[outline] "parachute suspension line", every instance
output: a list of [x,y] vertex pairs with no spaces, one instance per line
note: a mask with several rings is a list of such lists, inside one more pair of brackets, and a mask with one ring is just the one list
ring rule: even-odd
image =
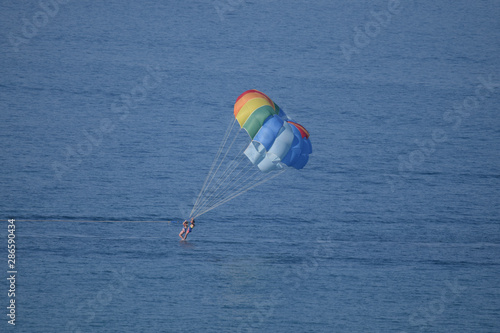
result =
[[[248,147],[248,143],[245,143],[237,154],[236,154],[234,159],[228,162],[228,164],[225,169],[219,177],[218,175],[214,185],[209,189],[210,194],[203,200],[201,201],[200,205],[204,204],[215,194],[216,194],[218,189],[224,184],[223,188],[230,184],[224,182],[232,175],[235,170],[239,168],[241,170],[240,166],[246,159],[245,155],[241,153]],[[240,131],[238,134],[242,132]]]
[[[219,165],[215,171],[214,176],[212,176],[212,180],[217,173],[219,169],[223,163],[226,157],[231,150],[232,147],[238,136],[239,135],[235,135],[231,143],[228,148],[227,148],[225,153],[220,162]],[[233,122],[233,126],[230,127],[233,127],[234,125],[234,120]],[[238,134],[240,133],[239,131]]]
[[[237,173],[233,175],[233,172],[227,175],[225,179],[221,181],[219,187],[214,190],[213,194],[208,197],[199,208],[198,211],[200,211],[217,203],[218,201],[223,200],[227,193],[233,190],[238,187],[241,187],[242,184],[237,181],[242,177],[237,178],[239,174],[240,174],[245,170],[244,174],[253,169],[253,165],[247,166],[238,169],[240,170]],[[229,176],[232,178],[228,181],[226,181]],[[255,173],[259,173],[259,170],[253,172]],[[244,160],[246,158],[243,154]],[[239,162],[238,167],[240,163]]]
[[218,149],[217,153],[212,163],[211,167],[209,171],[202,187],[195,203],[193,206],[193,209],[191,213],[192,214],[196,206],[201,198],[203,193],[208,185],[207,182],[212,179],[211,178],[213,170],[218,161],[221,154],[222,153],[231,133],[236,121],[236,119],[232,119],[234,120],[231,122],[226,130],[225,134]]
[[266,174],[267,177],[264,179],[246,188],[244,188],[238,191],[233,195],[225,199],[213,206],[208,208],[205,210],[199,213],[195,216],[192,218],[196,218],[221,205],[229,201],[250,190],[255,187],[264,183],[280,175],[284,172],[285,172],[285,169],[283,169],[273,174]]
[[241,154],[248,145],[248,143],[245,143],[237,154],[236,154],[234,159],[230,156],[229,156],[232,160],[229,161],[225,167],[224,171],[219,172],[224,162],[236,140],[238,135],[243,132],[239,130],[236,135],[236,136],[224,155],[218,166],[216,170],[211,172],[210,180],[203,190],[191,212],[190,216],[192,216],[196,211],[201,209],[210,199],[210,198],[216,194],[218,189],[224,184],[226,179],[230,176],[233,171],[239,167],[242,162],[246,159],[245,155]]
[[225,134],[218,149],[217,153],[213,161],[210,169],[201,189],[196,200],[192,210],[190,214],[191,215],[193,214],[194,210],[202,196],[202,194],[206,188],[207,184],[207,180],[208,181],[217,162],[223,150],[232,131],[236,121],[236,117],[230,124],[226,130]]
[[[229,193],[235,190],[239,187],[244,187],[244,184],[250,179],[254,179],[252,180],[257,181],[260,179],[255,179],[256,175],[261,174],[257,178],[261,177],[266,174],[261,173],[259,169],[257,169],[249,162],[248,165],[244,167],[240,168],[240,171],[234,175],[232,177],[224,188],[220,192],[219,194],[215,196],[208,205],[212,205],[218,201],[222,199]],[[247,176],[248,172],[253,171],[254,172]],[[245,179],[242,181],[240,180]]]
[[220,200],[212,202],[209,206],[204,207],[204,209],[199,211],[200,212],[195,215],[199,216],[233,199],[249,190],[253,187],[259,184],[258,182],[256,183],[251,182],[253,183],[248,184],[248,183],[244,186],[240,187],[239,190],[234,191],[224,197],[220,198]]
[[[192,215],[195,215],[196,213],[214,205],[232,195],[231,191],[234,191],[238,188],[242,188],[244,183],[249,179],[251,179],[256,182],[265,175],[255,168],[255,166],[249,162],[243,152],[249,145],[245,134],[242,135],[245,135],[244,144],[236,155],[236,161],[229,161],[230,169],[228,166],[221,176],[217,176],[217,180],[212,188],[206,192],[210,192],[208,196],[203,200],[202,200],[198,207],[194,210]],[[254,170],[254,173],[246,178],[244,182],[240,181],[250,170]],[[247,165],[240,167],[241,163],[246,161]],[[256,179],[255,174],[261,174]],[[241,130],[238,134],[246,132]]]
[[[237,197],[239,195],[247,188],[253,188],[252,184],[261,184],[260,180],[264,180],[267,176],[271,180],[276,174],[263,173],[248,161],[248,165],[240,170],[236,175],[232,176],[231,180],[222,187],[222,190],[217,190],[214,198],[212,198],[205,202],[197,209],[196,213],[202,211],[208,211],[219,205],[228,201],[233,198]],[[249,174],[247,173],[252,170],[254,171]],[[284,172],[283,168],[280,172]],[[243,175],[237,176],[242,173]]]
[[233,120],[227,129],[199,193],[190,212],[189,218],[195,218],[237,197],[255,187],[281,174],[285,169],[270,173],[263,172],[255,165],[251,162],[243,152],[248,148],[251,143],[248,139],[247,131],[236,124],[236,119]]
[[213,191],[216,191],[221,185],[231,174],[245,159],[245,155],[241,154],[245,146],[244,146],[237,155],[236,154],[237,158],[230,161],[228,161],[228,164],[223,172],[218,176],[216,181],[214,185],[212,186],[217,186],[217,188]]
[[[281,109],[277,115],[276,104],[266,95],[254,89],[246,91],[237,98],[234,107],[234,112],[239,118],[233,120],[225,135],[200,191],[194,203],[189,217],[198,217],[283,173],[286,169],[281,161],[277,165],[272,165],[275,156],[276,161],[280,161],[285,157],[290,156],[287,165],[300,169],[307,163],[308,156],[312,151],[308,132],[300,124],[291,122]],[[250,144],[246,135],[243,141],[239,133],[250,134]],[[259,143],[252,147],[250,145],[254,139]],[[249,131],[243,130],[246,128],[252,129]],[[241,150],[236,155],[232,153]],[[267,153],[274,152],[276,156]],[[239,149],[240,143],[244,145]],[[245,111],[240,114],[241,109]]]
[[239,157],[239,161],[237,162],[230,163],[226,169],[221,175],[216,177],[217,179],[208,191],[207,189],[208,195],[201,200],[197,209],[200,210],[210,202],[215,197],[213,196],[217,197],[221,194],[219,190],[222,186],[222,190],[228,186],[229,186],[231,181],[228,182],[227,180],[233,173],[238,167],[241,173],[241,169],[239,167],[246,157],[244,155],[241,157]]
[[[234,171],[226,176],[231,176],[231,179],[229,180],[226,179],[221,181],[218,187],[213,190],[210,194],[199,206],[196,211],[198,212],[205,209],[212,205],[220,199],[227,191],[231,187],[239,186],[234,181],[234,175],[244,172],[245,166],[239,167],[241,163],[237,163],[235,169],[240,171]],[[248,166],[246,169],[249,169]]]

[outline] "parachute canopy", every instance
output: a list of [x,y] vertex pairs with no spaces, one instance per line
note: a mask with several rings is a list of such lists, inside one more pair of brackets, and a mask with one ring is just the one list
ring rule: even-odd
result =
[[197,217],[231,200],[257,186],[277,176],[285,171],[287,166],[297,169],[302,169],[307,163],[312,150],[309,133],[303,126],[289,119],[282,109],[266,95],[256,90],[248,90],[238,97],[234,106],[234,120],[226,131],[201,190],[195,201],[189,217]]
[[238,97],[234,106],[234,115],[241,128],[245,129],[252,140],[244,153],[252,163],[258,167],[261,171],[266,172],[282,169],[284,165],[298,169],[302,169],[307,163],[312,150],[308,131],[301,125],[295,122],[290,121],[282,109],[266,95],[256,90],[248,90]]

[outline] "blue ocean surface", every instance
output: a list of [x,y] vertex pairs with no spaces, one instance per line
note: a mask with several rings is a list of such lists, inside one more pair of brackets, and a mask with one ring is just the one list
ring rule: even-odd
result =
[[[364,0],[336,1],[221,0],[147,1],[30,0],[2,2],[0,46],[0,254],[0,332],[500,332],[500,31],[500,2],[493,0],[469,1]],[[233,103],[248,88],[262,91],[309,131],[314,152],[304,170],[290,170],[197,218],[196,227],[184,243],[178,238],[182,220],[188,217],[228,125],[233,121]],[[15,218],[15,297],[9,297],[8,218]],[[14,298],[15,322],[6,309]]]

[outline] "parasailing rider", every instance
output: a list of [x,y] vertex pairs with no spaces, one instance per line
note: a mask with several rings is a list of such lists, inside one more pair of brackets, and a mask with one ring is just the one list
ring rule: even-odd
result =
[[[195,226],[195,222],[194,218],[191,218],[189,228],[188,226],[188,222],[187,220],[183,222],[183,228],[179,235],[180,236],[182,240],[186,240],[186,239],[188,235],[193,229]],[[184,237],[182,237],[182,234],[184,234]]]
[[187,231],[188,227],[188,222],[186,219],[183,223],[183,228],[179,234],[179,236],[182,240],[183,238],[183,234]]

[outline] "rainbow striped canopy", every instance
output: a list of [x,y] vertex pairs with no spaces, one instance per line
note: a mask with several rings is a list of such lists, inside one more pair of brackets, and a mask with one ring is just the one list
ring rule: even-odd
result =
[[252,141],[245,151],[245,154],[253,164],[258,166],[261,171],[266,172],[282,169],[284,165],[298,169],[302,169],[307,163],[312,152],[312,147],[309,137],[309,132],[301,125],[290,120],[279,106],[271,100],[268,96],[261,92],[256,90],[248,90],[239,96],[236,101],[234,107],[234,115],[241,128],[245,129],[249,135]]

